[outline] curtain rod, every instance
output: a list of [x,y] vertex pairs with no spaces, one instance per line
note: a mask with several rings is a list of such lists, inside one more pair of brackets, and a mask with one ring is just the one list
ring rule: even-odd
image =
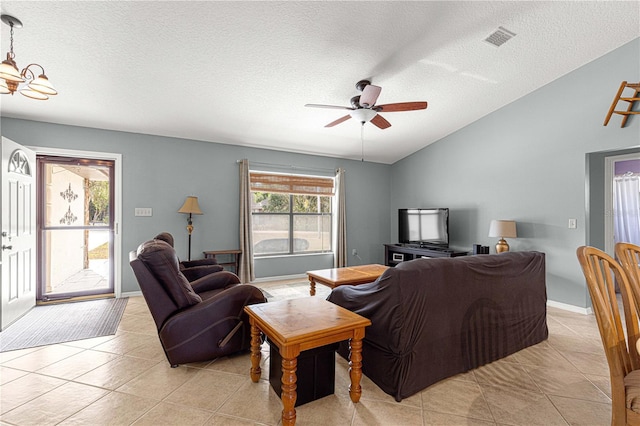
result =
[[[269,163],[261,162],[249,161],[250,166],[253,165],[272,167],[289,169],[294,170],[320,171],[323,172],[335,173],[337,169],[317,168],[305,166],[303,167],[289,164],[289,165]],[[237,160],[237,163],[241,163],[243,160]]]

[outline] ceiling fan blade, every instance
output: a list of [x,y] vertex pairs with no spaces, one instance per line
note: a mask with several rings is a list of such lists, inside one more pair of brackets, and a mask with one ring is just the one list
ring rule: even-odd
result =
[[406,102],[402,103],[396,103],[376,106],[375,109],[380,112],[390,112],[409,111],[425,109],[427,108],[427,102]]
[[360,105],[367,107],[370,107],[374,105],[381,91],[381,87],[369,84],[364,88],[359,101]]
[[352,110],[355,109],[351,107],[337,106],[331,105],[313,104],[305,104],[305,107],[323,108],[330,109],[339,109]]
[[374,124],[376,126],[381,129],[385,129],[391,126],[391,124],[379,114],[377,114],[374,118],[369,121]]
[[332,127],[345,121],[351,118],[351,115],[346,115],[324,126],[325,127]]

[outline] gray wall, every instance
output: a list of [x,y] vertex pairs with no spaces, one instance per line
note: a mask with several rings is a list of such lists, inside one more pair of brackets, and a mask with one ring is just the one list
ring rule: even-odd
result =
[[[179,255],[186,258],[185,217],[176,212],[188,194],[198,195],[205,216],[196,217],[192,252],[238,247],[238,159],[247,158],[253,161],[332,169],[343,166],[347,171],[347,196],[348,250],[358,249],[358,257],[349,256],[349,264],[383,262],[383,243],[397,241],[397,209],[405,207],[450,207],[451,246],[467,250],[475,243],[493,246],[496,241],[487,236],[490,219],[513,219],[517,221],[519,238],[508,241],[513,250],[538,250],[547,253],[548,299],[581,307],[589,306],[588,295],[575,255],[576,248],[603,232],[604,207],[597,193],[604,184],[600,175],[605,157],[638,146],[640,139],[640,117],[632,117],[626,128],[619,128],[620,116],[614,116],[606,128],[602,123],[621,81],[640,81],[640,40],[636,40],[594,61],[400,161],[391,166],[202,142],[2,118],[2,135],[24,145],[122,153],[123,157],[123,291],[136,291],[138,287],[128,265],[127,252],[149,237],[165,230],[174,234]],[[257,277],[286,276],[329,265],[329,256],[303,256],[256,263]],[[133,217],[133,207],[153,207],[153,218]],[[578,229],[567,229],[568,218],[578,219]],[[589,187],[596,194],[590,194],[586,188],[587,161],[590,172]]]
[[[347,241],[349,252],[355,247],[360,257],[349,256],[349,264],[378,263],[383,262],[383,243],[390,241],[389,222],[390,166],[380,164],[241,147],[229,145],[62,125],[6,118],[1,119],[1,135],[23,145],[116,153],[122,154],[123,188],[121,235],[122,233],[122,292],[138,291],[139,287],[128,264],[128,252],[161,231],[168,231],[174,235],[177,253],[184,260],[187,256],[186,216],[177,212],[187,195],[197,195],[204,215],[194,217],[194,233],[192,237],[192,258],[201,258],[202,251],[239,248],[239,176],[237,160],[247,157],[250,161],[332,170],[342,166],[346,171],[347,217]],[[286,258],[265,259],[256,262],[256,278],[262,278],[302,274],[307,270],[332,267],[332,257],[327,255],[308,255]],[[134,217],[134,207],[153,207],[153,217]]]
[[[638,145],[640,138],[640,117],[632,117],[625,128],[620,129],[620,115],[614,115],[606,128],[602,125],[610,105],[622,81],[636,82],[640,80],[640,38],[576,70],[398,162],[392,166],[391,231],[392,240],[397,239],[397,209],[405,207],[449,207],[452,246],[469,250],[475,242],[494,247],[496,240],[487,236],[491,219],[512,219],[517,221],[518,238],[509,240],[512,250],[538,250],[546,253],[548,296],[550,300],[582,307],[590,306],[584,279],[575,255],[576,248],[586,242],[587,228],[585,206],[587,202],[585,184],[587,154],[620,150]],[[592,232],[603,229],[603,205],[597,205],[590,209],[592,214],[601,208],[600,216],[595,215],[590,226]],[[590,168],[599,169],[605,155],[595,155]],[[568,218],[578,218],[578,229],[568,229]],[[595,173],[592,184],[599,178],[598,184],[604,187],[603,177],[598,177]]]

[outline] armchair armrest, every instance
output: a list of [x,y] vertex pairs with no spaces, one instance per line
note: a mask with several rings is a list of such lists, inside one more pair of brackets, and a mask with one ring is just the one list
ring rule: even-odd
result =
[[216,259],[211,258],[207,258],[203,259],[199,259],[187,261],[180,261],[181,267],[188,268],[199,266],[213,265],[217,265],[218,263]]
[[186,278],[189,282],[193,282],[208,275],[222,271],[224,269],[221,265],[213,264],[211,265],[204,265],[185,268],[183,270],[181,267],[181,271]]
[[231,272],[227,271],[221,271],[209,274],[190,283],[193,289],[197,293],[214,290],[223,289],[229,286],[239,284],[240,282],[239,278]]

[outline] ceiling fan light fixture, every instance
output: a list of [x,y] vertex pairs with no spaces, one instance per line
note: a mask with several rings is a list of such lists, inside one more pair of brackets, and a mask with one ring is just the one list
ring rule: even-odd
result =
[[357,120],[362,123],[368,122],[372,119],[377,115],[377,112],[371,109],[363,108],[359,109],[357,109],[350,112],[351,117]]

